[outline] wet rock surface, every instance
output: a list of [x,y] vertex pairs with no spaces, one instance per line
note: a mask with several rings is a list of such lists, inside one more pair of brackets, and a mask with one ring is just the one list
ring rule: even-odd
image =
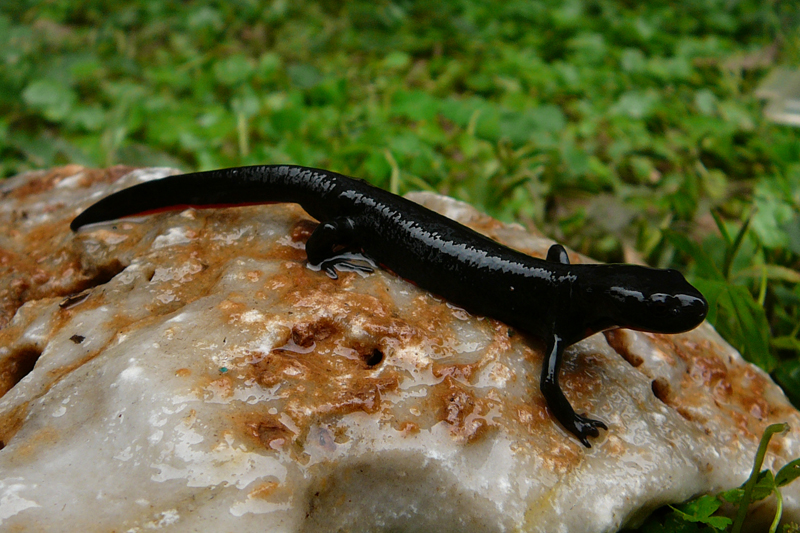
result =
[[[772,440],[766,464],[778,467],[800,455],[800,417],[770,378],[744,360],[706,324],[686,334],[667,336],[619,330],[593,336],[568,349],[561,378],[575,409],[606,421],[610,428],[586,450],[550,417],[537,386],[543,345],[493,319],[475,316],[383,270],[366,275],[347,271],[334,280],[307,267],[303,244],[317,223],[294,204],[169,212],[99,224],[71,234],[67,224],[83,207],[116,190],[175,172],[167,169],[89,169],[73,166],[11,178],[0,191],[0,342],[0,529],[12,531],[367,531],[613,531],[644,516],[658,505],[740,484],[748,475],[760,434],[769,423],[789,422],[793,430]],[[543,257],[551,241],[499,223],[454,200],[421,193],[412,198],[526,253]],[[792,484],[783,492],[787,518],[800,521],[800,489]]]

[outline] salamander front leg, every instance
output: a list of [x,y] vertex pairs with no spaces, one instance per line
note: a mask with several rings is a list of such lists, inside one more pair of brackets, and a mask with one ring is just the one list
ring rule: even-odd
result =
[[318,266],[334,279],[338,279],[337,268],[362,272],[373,272],[373,268],[368,266],[350,262],[350,256],[342,253],[350,250],[359,248],[356,233],[356,228],[353,219],[346,217],[341,217],[327,222],[321,223],[313,232],[306,243],[306,251],[309,263],[314,266]]
[[540,387],[549,408],[554,416],[565,428],[579,439],[584,446],[591,447],[587,437],[599,437],[599,428],[608,429],[602,421],[592,419],[576,414],[560,387],[558,379],[565,343],[559,336],[554,334],[548,342],[541,375]]

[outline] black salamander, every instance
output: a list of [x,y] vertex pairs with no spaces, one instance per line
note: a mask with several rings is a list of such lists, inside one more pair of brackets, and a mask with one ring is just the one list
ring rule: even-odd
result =
[[273,165],[236,168],[180,175],[142,183],[110,195],[86,209],[70,224],[73,231],[84,225],[176,206],[210,206],[224,204],[295,202],[320,222],[306,243],[307,260],[336,278],[336,267],[370,269],[349,263],[341,251],[355,250],[423,288],[473,312],[501,320],[511,326],[545,341],[546,347],[539,386],[554,417],[587,447],[591,447],[588,438],[598,436],[604,422],[576,414],[561,389],[558,378],[564,349],[594,333],[616,327],[662,333],[678,333],[695,328],[707,314],[707,301],[679,272],[625,264],[571,264],[563,246],[553,244],[544,260],[522,254],[424,207],[359,180],[324,170],[293,166]]

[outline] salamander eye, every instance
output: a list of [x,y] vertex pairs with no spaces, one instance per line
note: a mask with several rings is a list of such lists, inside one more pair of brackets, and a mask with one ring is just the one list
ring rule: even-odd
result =
[[649,309],[655,316],[664,317],[674,312],[675,306],[670,301],[670,296],[666,294],[659,293],[651,295]]

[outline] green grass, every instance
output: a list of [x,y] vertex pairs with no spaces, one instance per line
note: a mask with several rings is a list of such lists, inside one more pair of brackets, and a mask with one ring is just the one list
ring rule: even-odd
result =
[[398,192],[424,188],[459,197],[500,218],[531,224],[576,249],[607,261],[641,259],[655,266],[681,268],[703,290],[713,305],[710,319],[721,333],[749,359],[771,373],[797,406],[800,396],[800,130],[765,122],[752,91],[774,65],[797,67],[800,62],[800,17],[794,2],[708,0],[675,2],[507,0],[306,2],[299,0],[167,3],[160,0],[117,2],[57,0],[21,1],[0,4],[0,176],[66,163],[92,165],[170,165],[189,170],[261,163],[293,163],[324,167],[364,178]]

